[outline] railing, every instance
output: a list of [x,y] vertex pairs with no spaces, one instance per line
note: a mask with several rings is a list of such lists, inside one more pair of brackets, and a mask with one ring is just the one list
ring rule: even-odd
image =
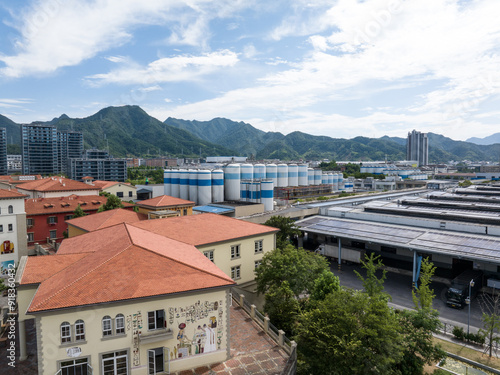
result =
[[287,338],[284,331],[280,330],[271,323],[269,318],[258,311],[255,305],[251,305],[245,298],[244,294],[239,294],[234,290],[232,290],[232,295],[233,301],[243,309],[252,319],[256,323],[262,328],[264,332],[276,342],[289,356],[286,366],[281,375],[293,375],[296,373],[297,361],[297,349],[296,351],[297,344],[293,341]]

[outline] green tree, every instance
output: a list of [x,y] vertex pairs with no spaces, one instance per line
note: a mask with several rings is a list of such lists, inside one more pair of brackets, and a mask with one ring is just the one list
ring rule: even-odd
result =
[[[379,256],[377,256],[373,253],[369,254],[371,255],[365,254],[365,260],[361,261],[362,266],[366,271],[366,278],[362,276],[359,272],[355,270],[355,273],[362,282],[366,293],[371,297],[379,296],[389,300],[390,296],[382,291],[385,289],[383,285],[386,278],[387,271],[383,269],[383,264]],[[382,274],[380,278],[377,277],[377,271],[382,270]]]
[[324,272],[329,270],[328,262],[323,256],[307,251],[302,248],[296,248],[292,245],[288,245],[281,249],[278,248],[268,253],[264,256],[260,265],[255,271],[256,275],[255,279],[257,284],[257,292],[261,294],[265,294],[273,287],[279,287],[284,281],[288,282],[290,288],[297,299],[303,294],[310,294],[314,287],[315,280]]
[[364,292],[341,288],[327,295],[325,299],[319,302],[317,307],[300,315],[296,338],[298,346],[299,362],[299,374],[327,374],[331,375],[360,374],[395,374],[393,367],[399,360],[401,356],[401,341],[398,321],[392,309],[388,307],[387,302],[380,298],[373,298]]
[[72,218],[82,217],[87,215],[83,210],[80,205],[79,203],[73,213]]
[[277,248],[283,248],[290,243],[290,239],[301,234],[300,230],[295,224],[294,220],[290,218],[282,216],[273,216],[264,223],[265,225],[277,228],[280,230],[276,236],[276,243]]
[[124,206],[122,202],[116,195],[110,194],[107,196],[107,200],[105,204],[100,206],[98,212],[100,212],[114,209],[119,208],[123,208]]
[[321,301],[325,299],[327,295],[334,292],[340,290],[340,282],[338,277],[328,270],[326,270],[315,280],[313,289],[311,293],[310,298],[315,301]]
[[285,280],[281,285],[272,285],[265,296],[265,303],[264,310],[268,315],[272,323],[277,327],[285,331],[287,335],[291,335],[293,332],[295,322],[300,309],[299,303],[290,287],[289,283]]
[[488,351],[490,357],[492,357],[493,346],[494,346],[500,342],[500,338],[496,335],[500,330],[500,295],[495,293],[495,295],[483,294],[480,302],[481,307],[483,311],[482,319],[483,323],[483,328],[478,332],[488,339],[486,348]]

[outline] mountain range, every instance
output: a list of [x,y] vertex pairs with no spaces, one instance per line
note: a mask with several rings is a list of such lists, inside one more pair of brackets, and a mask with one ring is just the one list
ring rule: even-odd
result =
[[[237,122],[222,118],[216,118],[210,121],[192,121],[170,118],[162,122],[150,116],[138,106],[106,107],[95,114],[85,118],[71,118],[64,114],[44,124],[55,125],[58,130],[72,130],[84,132],[84,148],[108,149],[113,156],[118,157],[169,155],[173,157],[224,156],[246,156],[254,159],[309,160],[329,159],[334,160],[403,160],[406,156],[406,139],[386,136],[379,138],[358,137],[351,139],[343,139],[324,136],[315,136],[301,132],[293,132],[287,135],[277,132],[265,132],[243,122]],[[495,161],[499,159],[500,145],[479,145],[469,142],[456,141],[438,134],[428,133],[429,143],[429,162],[434,163],[442,163],[452,160]],[[13,149],[12,144],[20,145],[20,125],[0,114],[0,127],[6,127],[9,149]]]

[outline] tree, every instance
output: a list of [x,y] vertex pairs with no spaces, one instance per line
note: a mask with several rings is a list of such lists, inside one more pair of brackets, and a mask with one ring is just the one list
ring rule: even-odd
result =
[[340,290],[340,282],[338,277],[328,270],[325,271],[315,280],[314,285],[312,292],[310,296],[311,300],[317,301],[321,301],[325,299],[327,295],[334,292]]
[[80,205],[79,203],[73,213],[72,218],[82,217],[87,215],[83,210]]
[[381,296],[386,299],[390,299],[389,295],[383,292],[384,287],[383,286],[386,276],[387,271],[382,269],[382,274],[380,278],[377,277],[376,273],[383,268],[383,265],[379,255],[378,257],[373,253],[369,254],[371,255],[365,254],[365,260],[361,261],[362,267],[366,269],[366,279],[359,272],[355,271],[354,272],[362,282],[366,293],[371,297]]
[[295,321],[300,309],[300,305],[287,281],[283,281],[282,285],[272,285],[265,296],[265,303],[264,310],[268,315],[272,323],[277,327],[285,331],[287,335],[291,335],[295,331],[293,330]]
[[295,224],[294,220],[290,218],[282,216],[273,216],[264,223],[265,225],[277,228],[280,230],[277,234],[276,239],[276,243],[277,248],[283,248],[290,243],[290,239],[301,234],[301,232]]
[[123,208],[124,206],[120,199],[115,195],[111,194],[107,195],[107,200],[105,204],[100,206],[98,210],[98,212],[100,212],[114,209],[119,208]]
[[401,356],[401,347],[400,328],[394,312],[383,299],[370,297],[368,293],[341,288],[327,295],[315,308],[300,315],[296,338],[299,357],[299,374],[327,374],[331,375],[358,374],[394,374],[393,365],[398,362]]
[[290,244],[281,249],[278,248],[266,254],[263,258],[261,263],[254,273],[256,273],[257,293],[265,294],[273,287],[279,287],[283,282],[287,281],[297,300],[301,294],[309,294],[313,289],[315,281],[322,273],[329,270],[328,262],[323,256],[307,251],[302,248],[296,248]]
[[485,336],[488,340],[486,347],[490,357],[492,357],[493,345],[500,343],[500,337],[495,336],[500,330],[500,295],[496,293],[492,295],[487,294],[483,293],[480,300],[480,305],[483,312],[482,318],[483,324],[483,328],[479,330],[479,333]]

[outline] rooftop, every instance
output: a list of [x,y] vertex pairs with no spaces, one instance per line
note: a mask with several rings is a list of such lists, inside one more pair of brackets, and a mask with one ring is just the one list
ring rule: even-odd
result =
[[[97,210],[99,207],[107,202],[107,198],[105,196],[93,195],[80,196],[74,195],[66,197],[44,198],[37,198],[27,199],[25,202],[25,210],[27,216],[34,215],[51,214],[69,212],[74,212],[79,204],[83,211],[88,211]],[[134,205],[127,202],[121,202],[126,207],[133,207]]]
[[194,205],[195,202],[174,197],[166,195],[162,195],[154,198],[137,202],[137,205],[143,207],[150,207],[159,208],[176,206],[183,205]]
[[0,189],[0,199],[22,198],[26,198],[27,196],[18,192],[15,190]]
[[16,188],[28,191],[36,191],[45,192],[62,191],[85,190],[100,190],[100,188],[81,182],[62,177],[50,177],[42,179],[28,182],[18,184]]
[[115,209],[98,213],[91,216],[85,216],[65,221],[75,227],[79,228],[88,232],[122,223],[133,223],[139,221],[148,219],[147,215],[124,209]]

